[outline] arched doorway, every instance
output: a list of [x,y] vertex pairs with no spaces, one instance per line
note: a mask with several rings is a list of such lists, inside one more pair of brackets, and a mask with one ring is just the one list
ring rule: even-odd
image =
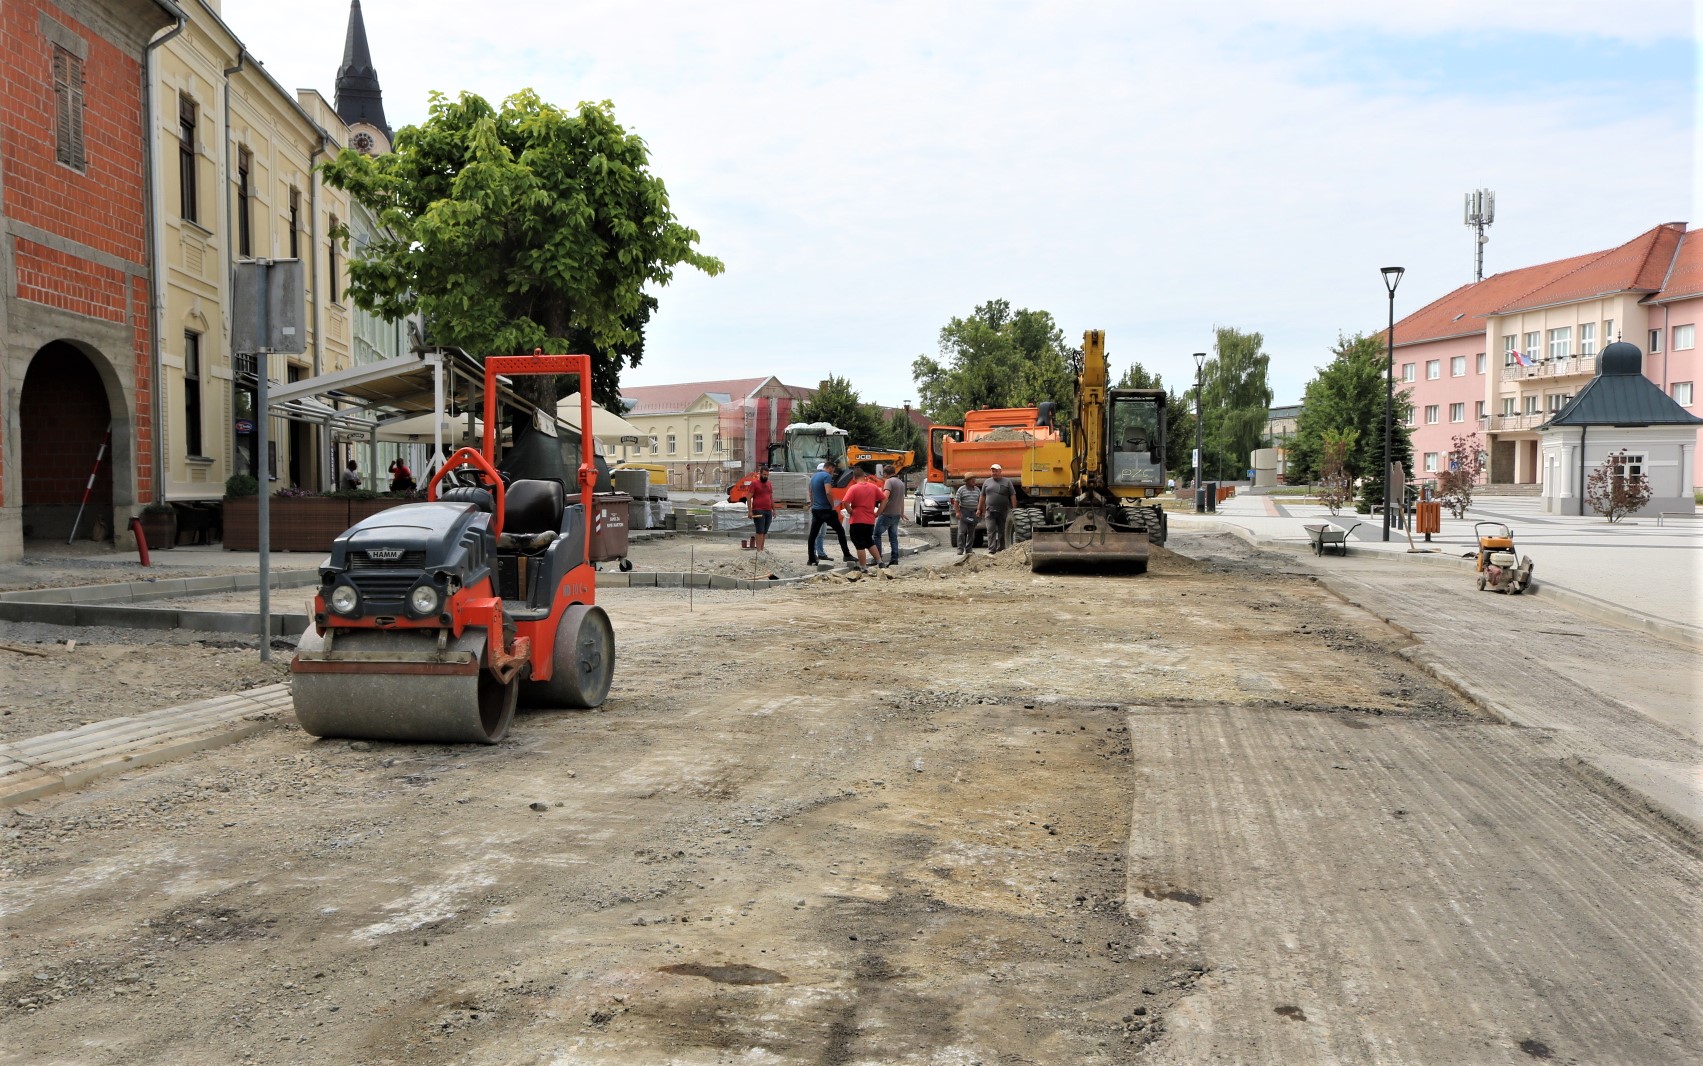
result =
[[[23,383],[19,413],[23,538],[67,542],[89,482],[89,476],[113,419],[102,374],[86,354],[71,343],[56,341],[41,348],[31,361]],[[77,539],[113,539],[113,447],[108,443],[77,530]]]

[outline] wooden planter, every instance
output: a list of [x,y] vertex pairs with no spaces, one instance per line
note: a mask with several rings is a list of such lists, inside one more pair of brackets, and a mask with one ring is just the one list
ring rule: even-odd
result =
[[145,509],[140,516],[142,531],[148,547],[151,551],[169,550],[175,547],[177,536],[177,516],[175,510],[163,512],[152,512]]
[[421,501],[405,498],[381,497],[372,499],[352,499],[348,501],[348,517],[350,526],[373,515],[396,506]]
[[[273,497],[269,502],[270,548],[274,551],[307,552],[328,552],[336,538],[358,520],[400,504],[414,501],[394,498],[352,499],[341,497]],[[224,501],[223,545],[228,551],[258,551],[258,497],[243,497]]]

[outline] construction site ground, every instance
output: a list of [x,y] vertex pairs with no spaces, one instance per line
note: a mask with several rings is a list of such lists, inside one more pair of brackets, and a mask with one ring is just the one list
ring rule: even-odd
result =
[[[0,1063],[549,1063],[1674,1063],[1703,1057],[1695,651],[1533,598],[1477,594],[1470,576],[1393,557],[1332,560],[1255,549],[1236,536],[1178,531],[1146,575],[1030,574],[1022,549],[956,562],[941,531],[905,528],[916,552],[891,570],[750,590],[601,589],[618,634],[616,687],[598,711],[526,713],[503,744],[473,748],[312,739],[284,714],[244,739],[15,805],[4,814]],[[286,680],[287,647],[261,665],[253,638],[0,624],[0,721],[6,741]],[[770,561],[721,536],[636,542],[634,571],[728,568],[805,572],[802,540],[773,541]],[[3,568],[0,585],[138,579],[123,563]],[[1514,631],[1542,634],[1542,656],[1511,650]]]

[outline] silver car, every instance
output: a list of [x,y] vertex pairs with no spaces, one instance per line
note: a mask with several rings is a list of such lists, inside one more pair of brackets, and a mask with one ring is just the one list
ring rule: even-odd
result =
[[937,522],[948,525],[952,520],[952,489],[944,483],[924,481],[916,492],[912,494],[911,515],[913,522],[918,525],[924,526]]

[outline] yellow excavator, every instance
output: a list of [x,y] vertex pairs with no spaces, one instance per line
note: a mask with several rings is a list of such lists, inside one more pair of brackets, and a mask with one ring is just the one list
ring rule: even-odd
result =
[[1091,330],[1084,333],[1083,364],[1077,380],[1076,407],[1071,436],[1073,496],[1068,504],[1048,506],[1045,521],[1034,525],[1030,547],[1031,571],[1082,565],[1105,569],[1120,568],[1143,574],[1147,569],[1150,543],[1163,544],[1167,533],[1166,517],[1157,500],[1165,485],[1166,421],[1164,390],[1109,388],[1104,331]]

